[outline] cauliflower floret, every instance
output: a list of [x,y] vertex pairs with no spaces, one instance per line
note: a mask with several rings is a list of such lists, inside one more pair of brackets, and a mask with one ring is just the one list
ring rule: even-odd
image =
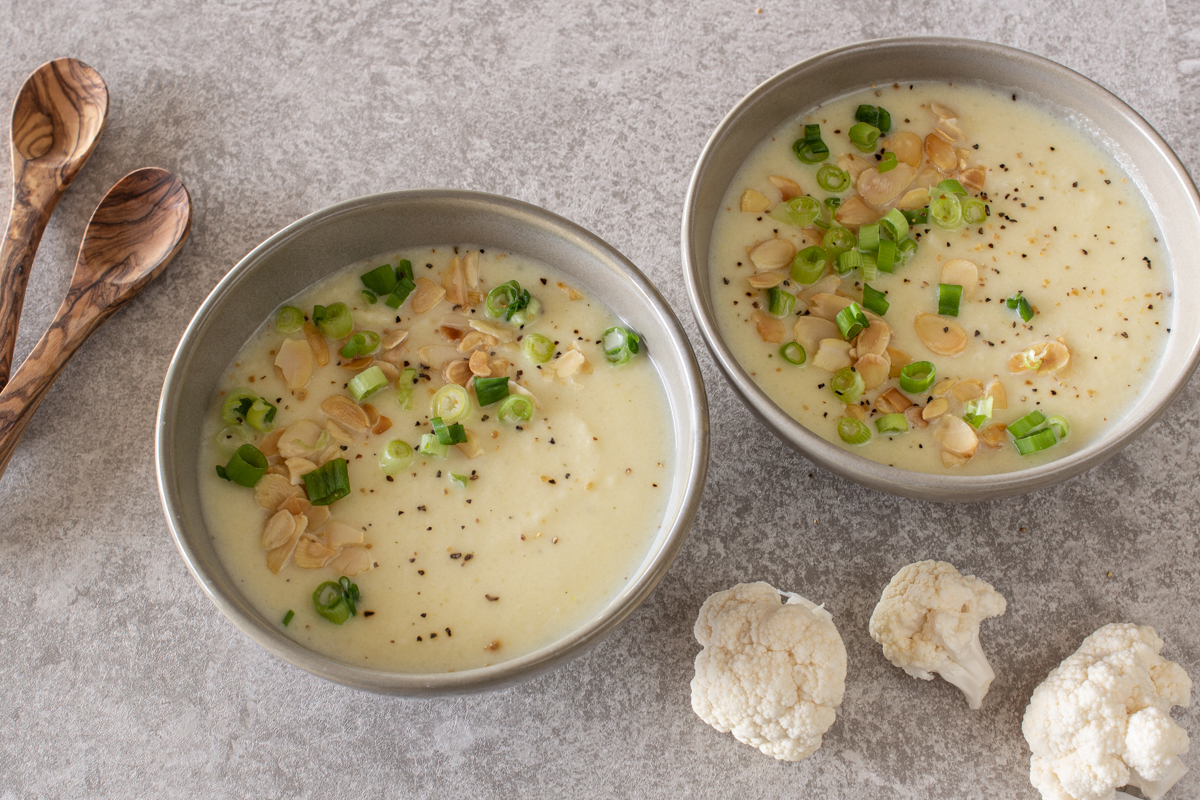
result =
[[1030,779],[1045,800],[1112,800],[1117,786],[1137,786],[1149,800],[1159,800],[1188,770],[1178,756],[1189,751],[1188,733],[1170,718],[1171,706],[1190,706],[1192,682],[1181,666],[1158,655],[1165,643],[1151,627],[1122,623],[1105,625],[1090,636],[1034,690],[1021,727],[1032,751]]
[[979,709],[995,676],[983,651],[979,637],[980,624],[984,619],[1004,615],[1007,601],[989,583],[973,576],[962,576],[952,564],[930,560],[907,565],[896,574],[884,591],[869,621],[869,634],[882,646],[885,657],[913,677],[931,681],[935,672],[963,692],[971,709]]
[[[844,694],[847,659],[845,647],[828,611],[795,594],[781,592],[764,582],[742,584],[710,596],[702,606],[693,633],[703,648],[695,660],[695,675],[691,683],[693,709],[700,718],[721,732],[731,732],[738,740],[780,760],[795,761],[811,756],[822,744],[822,736],[834,722]],[[783,593],[789,598],[785,605],[779,601]]]

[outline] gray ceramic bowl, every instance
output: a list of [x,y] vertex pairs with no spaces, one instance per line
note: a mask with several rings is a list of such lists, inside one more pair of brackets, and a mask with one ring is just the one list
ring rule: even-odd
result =
[[[683,216],[682,248],[689,298],[703,336],[722,371],[750,410],[786,443],[817,464],[868,487],[908,497],[941,501],[975,501],[1009,496],[1054,485],[1088,469],[1112,456],[1155,421],[1189,380],[1200,352],[1200,280],[1186,264],[1200,246],[1200,202],[1193,182],[1171,149],[1143,118],[1111,93],[1079,74],[1047,59],[1000,45],[964,39],[925,37],[868,41],[826,52],[781,72],[754,89],[721,122],[704,149],[690,183]],[[992,476],[931,475],[878,464],[831,443],[803,427],[772,402],[741,367],[722,338],[712,307],[708,253],[717,209],[738,168],[767,133],[795,115],[825,101],[871,85],[925,80],[985,83],[1031,95],[1068,117],[1085,120],[1090,134],[1125,166],[1149,202],[1170,258],[1175,292],[1170,339],[1158,370],[1139,401],[1103,438],[1063,459],[1026,470]]]
[[[583,652],[628,616],[648,595],[664,575],[681,546],[697,511],[705,480],[708,454],[708,418],[706,398],[695,356],[673,312],[645,276],[623,256],[588,231],[540,208],[499,196],[452,190],[419,190],[369,196],[334,205],[295,222],[254,249],[215,288],[189,324],[167,372],[159,408],[156,436],[157,477],[169,528],[188,567],[211,601],[244,633],[277,656],[320,677],[365,690],[406,695],[462,693],[503,686],[523,680]],[[196,458],[201,428],[195,421],[208,413],[216,382],[248,337],[288,298],[348,263],[402,247],[465,242],[529,256],[554,265],[605,302],[625,323],[642,335],[646,350],[665,387],[674,424],[675,471],[662,527],[644,562],[613,601],[580,629],[540,651],[486,668],[443,674],[398,674],[349,666],[309,651],[281,634],[276,620],[267,620],[244,599],[218,558],[201,513]]]

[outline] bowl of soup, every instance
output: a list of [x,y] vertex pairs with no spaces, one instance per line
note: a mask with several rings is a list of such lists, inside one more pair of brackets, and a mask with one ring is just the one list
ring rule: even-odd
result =
[[930,500],[981,500],[1012,495],[1058,483],[1109,458],[1152,424],[1186,383],[1198,363],[1200,322],[1188,311],[1200,293],[1183,260],[1200,239],[1200,205],[1194,184],[1166,143],[1138,114],[1102,87],[1056,63],[1012,48],[969,40],[928,37],[870,41],[833,50],[791,67],[754,89],[719,123],[692,175],[684,211],[682,245],[689,298],[707,346],[744,403],[782,440],[819,465],[874,489]]
[[478,691],[519,682],[584,651],[631,613],[661,579],[683,542],[698,506],[707,465],[707,406],[694,354],[670,309],[640,270],[595,235],[545,210],[508,198],[464,191],[426,190],[381,194],[340,203],[296,222],[253,249],[215,288],[188,326],[166,376],[158,415],[156,458],[161,495],[172,535],[191,572],[215,606],[249,637],[286,661],[332,681],[375,692],[412,695]]

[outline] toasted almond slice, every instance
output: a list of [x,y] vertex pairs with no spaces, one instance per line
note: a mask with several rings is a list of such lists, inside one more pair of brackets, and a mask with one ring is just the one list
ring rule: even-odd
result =
[[869,206],[857,195],[852,195],[843,201],[835,215],[839,224],[848,227],[856,227],[877,221],[881,216],[879,212]]
[[771,205],[770,200],[764,195],[752,189],[747,189],[743,193],[740,199],[740,210],[744,212],[759,213],[766,211]]
[[951,144],[945,141],[934,133],[930,133],[924,141],[924,149],[926,155],[934,166],[943,173],[948,173],[957,167],[958,161]]
[[486,352],[482,350],[476,350],[471,356],[468,361],[469,367],[471,371],[475,376],[484,377],[490,377],[491,373],[491,369],[488,356]]
[[760,310],[755,310],[752,315],[758,334],[763,341],[771,343],[781,343],[785,335],[785,325],[780,319],[765,313]]
[[932,388],[930,393],[935,397],[939,397],[949,393],[959,380],[955,378],[944,378],[936,383]]
[[851,177],[851,181],[856,181],[860,173],[864,170],[875,165],[866,159],[852,154],[846,154],[839,157],[837,161],[837,166],[848,173]]
[[409,332],[403,329],[394,327],[390,328],[385,328],[381,340],[381,344],[384,350],[389,350],[399,346],[407,339]]
[[294,339],[288,338],[281,343],[273,364],[280,369],[289,390],[299,389],[308,385],[313,373],[315,360],[312,349],[306,339]]
[[459,450],[467,457],[471,459],[478,457],[483,451],[478,438],[472,431],[466,429],[466,441],[456,445]]
[[446,383],[453,383],[465,387],[474,375],[472,371],[470,363],[468,359],[456,359],[458,360],[448,361],[443,365],[441,376]]
[[852,360],[850,356],[851,344],[839,338],[831,338],[820,341],[816,353],[812,357],[812,365],[832,373],[840,369],[851,366]]
[[266,550],[272,550],[286,543],[292,536],[295,531],[296,523],[292,514],[285,510],[280,510],[268,519],[265,525],[260,540],[261,547]]
[[331,420],[327,421],[325,429],[329,436],[329,441],[338,445],[348,445],[353,444],[355,440],[352,434],[341,426]]
[[378,421],[371,427],[372,434],[379,435],[385,432],[391,428],[393,424],[389,417],[381,415]]
[[269,551],[267,557],[267,564],[273,574],[278,574],[290,559],[303,532],[299,524],[294,524],[294,530],[290,538],[285,542]]
[[980,440],[986,445],[994,449],[1001,447],[1004,443],[1006,436],[1006,424],[995,422],[984,427],[980,432]]
[[381,364],[385,363],[395,368],[397,372],[407,366],[407,347],[403,345],[387,350],[381,349],[375,353],[376,359],[376,364]]
[[896,206],[899,210],[913,210],[923,208],[929,205],[930,199],[929,193],[927,188],[916,188],[906,192]]
[[557,374],[560,379],[564,379],[572,376],[578,371],[586,361],[585,357],[582,352],[576,350],[572,350],[564,353],[547,365],[547,369]]
[[310,420],[299,420],[287,428],[284,434],[277,441],[278,454],[285,459],[294,457],[311,458],[321,451],[327,444],[327,437],[323,437],[324,432],[321,426]]
[[[265,474],[275,474],[287,478],[289,474],[287,468],[281,463],[272,463],[268,468]],[[278,457],[275,458],[276,462],[278,461]]]
[[963,141],[966,138],[961,129],[957,124],[955,119],[942,119],[936,125],[933,133],[945,142],[952,145]]
[[489,362],[490,370],[490,377],[500,377],[506,375],[512,363],[507,358],[495,358]]
[[1011,372],[1016,373],[1027,370],[1036,372],[1040,374],[1053,374],[1065,368],[1070,360],[1070,350],[1061,340],[1053,342],[1038,342],[1011,356],[1009,362]]
[[262,454],[269,458],[278,454],[278,443],[280,439],[286,431],[287,428],[277,427],[261,439],[256,445]]
[[436,306],[446,296],[446,291],[443,287],[424,277],[418,277],[416,281],[416,288],[412,293],[410,301],[413,312],[418,314],[427,312]]
[[915,168],[905,163],[898,163],[890,170],[881,174],[877,168],[866,169],[859,175],[856,185],[859,197],[868,204],[877,207],[884,206],[903,195],[912,182],[916,174]]
[[987,386],[985,394],[993,398],[993,410],[1003,410],[1007,409],[1007,395],[1004,385],[997,379],[993,379]]
[[841,277],[832,273],[825,275],[809,286],[799,292],[798,298],[807,304],[811,301],[811,298],[818,294],[832,294],[837,292],[841,284]]
[[361,407],[367,416],[368,426],[372,428],[379,422],[382,417],[377,408],[372,403],[364,403]]
[[480,347],[487,348],[494,347],[499,343],[497,338],[483,332],[474,330],[470,330],[459,341],[457,348],[460,353],[468,353]]
[[962,402],[966,402],[983,396],[984,392],[982,381],[978,379],[966,379],[956,384],[951,391],[955,398]]
[[751,250],[749,256],[758,271],[768,271],[781,269],[790,265],[796,252],[795,247],[788,240],[777,238],[772,238],[759,243]]
[[442,275],[442,286],[445,290],[445,299],[453,305],[467,306],[467,282],[462,258],[456,255]]
[[982,191],[986,180],[987,173],[987,169],[981,166],[970,167],[959,172],[957,177],[961,184],[966,188],[973,191]]
[[865,390],[873,390],[887,380],[890,366],[888,362],[882,355],[868,354],[858,358],[854,365],[854,369],[859,372],[863,379]]
[[510,378],[508,385],[510,392],[521,395],[528,398],[534,405],[535,409],[542,410],[540,402],[534,394],[523,385],[516,381]]
[[293,555],[293,559],[296,566],[305,569],[317,569],[323,567],[337,556],[339,551],[326,545],[312,537],[304,536],[299,541]]
[[[914,189],[929,189],[933,187],[943,179],[943,175],[933,166],[926,166],[920,170],[914,184]],[[928,198],[925,203],[928,204]]]
[[960,467],[967,463],[969,458],[953,452],[943,449],[940,454],[943,466],[947,468],[955,468]]
[[374,360],[373,356],[361,356],[351,360],[340,362],[339,366],[344,369],[352,371],[360,371],[369,367],[373,364]]
[[311,506],[303,512],[308,519],[308,530],[316,530],[321,528],[330,518],[330,513],[328,507],[324,505],[318,506]]
[[918,336],[927,349],[936,354],[946,356],[955,355],[962,352],[966,347],[968,340],[966,335],[962,328],[952,321],[931,313],[922,312],[917,315],[914,322],[914,327]]
[[329,363],[330,357],[328,345],[323,335],[313,323],[310,321],[304,323],[302,330],[313,354],[315,361],[318,366],[324,366]]
[[855,342],[856,351],[860,357],[870,354],[881,356],[885,356],[892,334],[891,327],[881,320],[872,320],[871,324],[860,333]]
[[758,273],[748,276],[747,280],[751,287],[759,289],[772,288],[780,285],[785,279],[784,273],[778,272],[766,272],[764,273]]
[[426,345],[418,348],[417,354],[420,363],[435,369],[442,369],[447,362],[460,359],[461,355],[456,346],[446,345]]
[[329,524],[325,537],[327,545],[334,548],[341,548],[353,544],[361,544],[363,540],[363,531],[339,522],[334,521]]
[[813,316],[831,321],[836,320],[837,314],[853,302],[851,298],[830,294],[818,294],[811,297],[809,301],[809,313]]
[[446,341],[452,344],[458,343],[464,335],[464,329],[444,324],[435,328],[435,332],[439,335]]
[[271,511],[277,510],[283,502],[289,498],[298,494],[299,490],[291,484],[289,480],[283,476],[267,473],[254,486],[256,502],[262,507]]
[[513,330],[489,321],[471,318],[469,322],[470,327],[476,330],[490,335],[496,338],[498,343],[505,343],[515,341],[515,336]]
[[279,509],[285,510],[294,515],[307,515],[312,506],[308,499],[297,488],[297,494],[289,497],[280,504]]
[[354,577],[371,569],[372,565],[368,551],[362,546],[350,545],[343,548],[340,554],[326,565],[335,571],[348,577]]
[[827,319],[820,317],[809,315],[798,318],[795,323],[793,329],[796,342],[802,346],[807,354],[814,354],[817,350],[820,342],[824,339],[840,338],[840,331],[835,323]]
[[886,351],[891,365],[888,377],[895,378],[899,377],[901,370],[912,362],[911,356],[904,351],[889,346]]
[[908,407],[903,413],[911,429],[920,429],[928,427],[929,422],[924,419],[922,415],[922,407],[915,405]]
[[914,405],[910,399],[897,389],[893,387],[880,394],[874,404],[876,409],[882,413],[898,413],[903,412]]
[[776,175],[771,175],[768,180],[782,193],[782,201],[785,202],[796,197],[802,196],[804,193],[799,184],[790,178]]
[[943,264],[941,272],[941,284],[960,285],[963,290],[963,297],[968,299],[973,296],[979,281],[979,270],[975,263],[966,259],[957,258],[948,260]]
[[949,408],[949,401],[944,397],[939,397],[934,399],[922,409],[922,418],[927,421],[932,421],[939,418],[948,412]]
[[862,407],[856,404],[852,404],[845,407],[845,417],[851,417],[860,421],[865,421],[866,417],[866,410]]
[[353,432],[361,432],[367,430],[370,426],[367,413],[351,399],[343,395],[332,395],[322,402],[321,407],[322,411],[332,419],[347,430]]
[[891,149],[899,161],[911,167],[915,168],[919,166],[922,159],[922,141],[918,135],[910,131],[900,131],[893,137]]
[[379,368],[389,382],[393,382],[399,379],[401,375],[401,371],[397,366],[385,361],[377,361],[372,365]]
[[318,466],[322,466],[330,461],[342,456],[343,452],[338,445],[331,443],[317,456],[313,459]]
[[289,471],[290,480],[292,484],[298,486],[303,484],[303,475],[307,474],[318,469],[317,465],[308,459],[296,457],[287,459],[284,463]]
[[479,253],[476,251],[470,251],[463,257],[464,272],[467,288],[471,291],[479,288]]
[[930,104],[931,110],[941,119],[956,119],[958,115],[954,110],[947,106],[935,101]]
[[974,454],[978,446],[978,436],[974,428],[958,417],[951,415],[944,415],[934,435],[937,440],[949,451],[969,459]]

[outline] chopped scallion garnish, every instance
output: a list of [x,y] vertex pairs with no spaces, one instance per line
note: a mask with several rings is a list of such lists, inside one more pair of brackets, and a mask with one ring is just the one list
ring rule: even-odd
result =
[[1014,444],[1021,455],[1026,455],[1046,449],[1055,445],[1057,441],[1053,428],[1047,427],[1014,439]]
[[861,272],[864,279],[869,280],[873,280],[877,278],[879,273],[876,257],[874,253],[867,252],[862,254],[862,261]]
[[818,184],[822,189],[832,192],[840,192],[849,187],[851,179],[849,173],[834,164],[826,164],[819,169],[816,176]]
[[353,334],[339,352],[343,358],[354,359],[374,352],[380,344],[380,338],[378,334],[372,331],[364,331]]
[[348,384],[348,389],[356,402],[361,402],[372,394],[388,385],[388,380],[386,376],[378,365],[373,365],[351,379]]
[[962,285],[952,284],[938,284],[938,314],[944,316],[958,316],[963,289]]
[[986,204],[982,200],[975,198],[965,200],[962,205],[963,218],[966,223],[972,225],[981,224],[987,220],[988,213]]
[[947,179],[938,183],[936,189],[962,196],[966,196],[967,192],[958,180],[952,179]]
[[458,484],[465,489],[470,479],[469,476],[457,473],[451,473],[450,475],[451,481]]
[[514,394],[505,399],[499,407],[497,414],[501,421],[529,421],[533,413],[533,405],[528,397]]
[[540,301],[535,297],[530,297],[525,307],[512,313],[509,320],[514,326],[521,327],[536,321],[540,313],[542,306]]
[[314,322],[326,337],[334,339],[340,339],[350,334],[353,327],[352,315],[347,305],[339,302],[328,306],[315,306],[312,318]]
[[385,301],[385,304],[394,309],[398,309],[416,287],[415,283],[410,275],[403,275],[399,280],[394,289]]
[[405,442],[401,440],[392,440],[383,448],[378,457],[378,462],[382,472],[386,475],[394,476],[410,465],[415,456],[413,449]]
[[313,505],[329,505],[349,494],[350,488],[346,458],[337,458],[327,462],[313,471],[303,475],[303,479],[308,496],[309,502]]
[[879,224],[892,238],[894,242],[901,242],[908,235],[909,229],[909,224],[903,212],[898,209],[892,208],[880,219]]
[[378,300],[378,296],[369,290],[364,289],[360,293],[360,295],[367,304],[375,304]]
[[956,229],[962,226],[962,207],[957,195],[953,193],[932,190],[931,195],[931,200],[928,210],[928,217],[938,226],[945,229]]
[[286,306],[279,310],[276,321],[276,329],[285,335],[289,335],[298,331],[301,329],[305,320],[305,315],[300,309],[290,306]]
[[848,136],[856,148],[862,152],[873,152],[881,132],[879,128],[868,123],[858,122],[849,129]]
[[862,375],[851,367],[845,367],[835,372],[830,380],[830,386],[833,392],[843,403],[850,404],[856,402],[862,394],[865,388],[865,384]]
[[836,258],[842,253],[855,248],[856,241],[853,233],[844,227],[836,226],[830,228],[823,237],[822,245],[826,250],[828,257],[832,259]]
[[442,418],[447,424],[462,422],[469,416],[472,410],[472,404],[467,388],[451,383],[440,388],[433,396],[431,406],[431,416]]
[[870,440],[871,436],[871,432],[863,422],[855,418],[849,417],[844,417],[838,420],[837,428],[839,436],[842,440],[848,444],[863,444]]
[[796,299],[796,295],[776,287],[770,287],[768,290],[768,312],[774,316],[781,318],[789,316],[794,309]]
[[328,581],[319,585],[313,594],[313,602],[317,613],[331,622],[340,625],[356,614],[356,601],[361,598],[357,585],[349,583],[348,579],[344,577],[337,582]]
[[276,413],[276,406],[261,398],[256,398],[246,413],[246,423],[256,430],[263,432],[268,432],[274,428],[274,420]]
[[433,433],[427,433],[422,435],[419,445],[418,450],[421,454],[445,458],[447,454],[449,446],[442,444],[439,440],[437,435]]
[[413,392],[413,388],[417,380],[417,372],[415,368],[405,368],[401,373],[400,377],[397,381],[397,392],[396,399],[398,404],[402,410],[411,410],[413,406],[412,396]]
[[801,228],[811,227],[815,221],[823,216],[823,209],[820,201],[810,195],[803,195],[789,200],[776,206],[769,215],[772,219]]
[[863,262],[863,256],[861,252],[851,249],[838,254],[836,264],[836,271],[841,275],[847,274],[855,269],[861,269]]
[[900,211],[910,226],[927,224],[929,213],[927,206],[919,209],[904,210]]
[[267,459],[260,450],[251,444],[244,444],[238,448],[223,469],[218,468],[218,474],[224,473],[222,477],[240,485],[253,488],[265,473],[269,465]]
[[897,245],[893,241],[886,239],[882,239],[879,243],[878,250],[876,254],[876,263],[879,271],[891,274],[894,270],[897,259]]
[[531,299],[530,293],[522,288],[516,280],[510,280],[492,289],[485,298],[485,310],[488,316],[494,318],[502,318],[511,321],[515,313],[527,307]]
[[239,425],[246,421],[246,415],[255,401],[259,399],[257,395],[244,388],[237,388],[230,391],[223,403],[221,413],[223,421],[230,425]]
[[879,107],[863,104],[856,109],[855,118],[858,122],[866,123],[877,128],[885,134],[890,128],[891,119],[889,113],[883,107]]
[[410,282],[415,280],[415,278],[411,262],[407,259],[401,259],[396,269],[396,274],[398,281],[402,281],[406,277]]
[[1005,302],[1008,308],[1016,310],[1024,322],[1029,322],[1035,314],[1032,307],[1022,293],[1019,292],[1012,297],[1008,298]]
[[902,433],[910,431],[906,415],[902,413],[890,413],[884,415],[876,420],[876,424],[877,430],[881,433]]
[[465,429],[461,423],[455,423],[448,426],[441,417],[432,417],[431,422],[434,432],[440,444],[445,445],[454,445],[466,442],[466,434]]
[[366,289],[379,296],[387,296],[395,289],[398,279],[396,273],[388,263],[378,267],[361,276],[361,280]]
[[1023,416],[1007,426],[1007,432],[1015,438],[1020,438],[1026,435],[1046,422],[1046,418],[1040,411],[1034,410]]
[[881,174],[888,172],[895,168],[898,164],[898,160],[895,153],[889,151],[883,154],[883,156],[879,163],[878,170]]
[[907,263],[916,252],[918,248],[917,243],[912,239],[906,238],[899,241],[897,248],[897,263],[903,265]]
[[500,401],[509,395],[509,380],[508,376],[482,378],[478,376],[474,378],[474,383],[477,401],[481,407],[490,405]]
[[242,425],[231,425],[222,428],[215,437],[215,442],[220,453],[227,457],[232,456],[241,445],[250,443],[250,436]]
[[993,397],[989,395],[982,397],[973,399],[965,403],[964,409],[963,420],[972,426],[977,429],[992,416],[993,401]]
[[294,611],[289,609],[283,618],[282,623],[284,627],[288,626],[294,617]]
[[621,365],[627,362],[639,352],[640,337],[631,330],[618,326],[614,326],[604,331],[601,341],[601,345],[607,361],[614,365]]
[[887,313],[890,305],[886,298],[885,293],[875,289],[868,284],[864,284],[862,307],[882,317]]
[[859,229],[857,246],[860,250],[872,252],[878,249],[880,238],[880,227],[878,223],[863,224]]
[[804,126],[804,136],[793,143],[793,151],[799,160],[807,164],[814,164],[825,160],[829,154],[828,146],[823,142],[820,133],[820,126],[816,124],[809,124]]
[[822,276],[827,259],[825,251],[821,246],[812,245],[801,250],[797,253],[793,260],[790,272],[791,279],[800,284],[812,284]]
[[849,340],[857,336],[864,328],[869,326],[870,322],[857,303],[851,302],[836,315],[836,323],[844,339]]
[[1054,415],[1047,419],[1047,425],[1054,430],[1057,438],[1060,441],[1068,436],[1070,432],[1070,425],[1068,420],[1062,415]]
[[546,363],[552,358],[555,351],[555,342],[542,334],[533,333],[525,335],[522,341],[522,350],[528,359],[536,363]]
[[930,362],[924,361],[910,363],[901,369],[899,377],[899,383],[902,390],[911,394],[920,394],[926,392],[934,382],[936,375],[935,366]]
[[785,344],[780,348],[780,354],[783,359],[794,365],[801,365],[805,363],[806,359],[806,354],[804,348],[798,343],[793,341]]

